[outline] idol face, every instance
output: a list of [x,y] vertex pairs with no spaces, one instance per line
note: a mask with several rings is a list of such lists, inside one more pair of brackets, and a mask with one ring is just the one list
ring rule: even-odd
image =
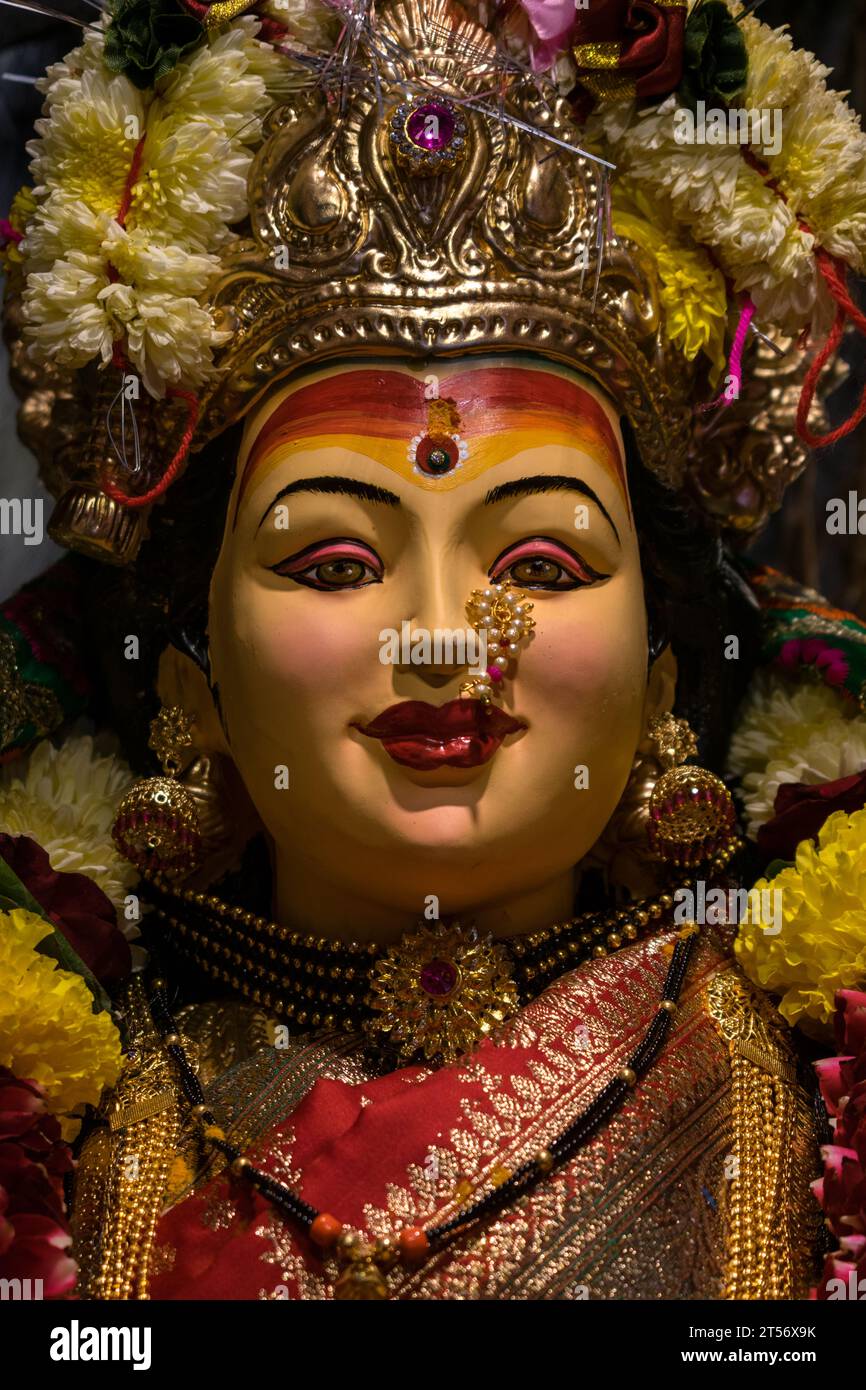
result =
[[[210,597],[210,659],[225,741],[273,844],[279,911],[313,929],[332,912],[414,923],[434,898],[441,914],[501,911],[557,883],[557,899],[567,911],[575,868],[602,833],[623,791],[648,714],[647,632],[642,578],[616,412],[598,389],[570,372],[539,360],[508,355],[413,366],[384,362],[338,365],[294,381],[271,396],[248,421]],[[509,581],[534,604],[535,631],[507,661],[491,709],[460,693],[475,656],[465,606],[472,590]]]

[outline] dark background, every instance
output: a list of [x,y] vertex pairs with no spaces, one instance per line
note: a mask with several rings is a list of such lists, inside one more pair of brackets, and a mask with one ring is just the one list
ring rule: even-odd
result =
[[[751,553],[825,593],[832,602],[866,616],[866,537],[827,535],[826,506],[828,498],[846,497],[851,489],[866,497],[866,422],[854,435],[818,455],[817,464],[789,492],[782,512],[773,519]],[[0,214],[4,215],[15,192],[28,176],[25,143],[39,114],[40,98],[31,83],[8,80],[10,74],[35,77],[77,44],[79,31],[73,25],[0,6]],[[866,0],[764,0],[757,13],[769,25],[789,24],[795,43],[812,51],[834,71],[833,82],[840,90],[850,92],[852,103],[861,114],[866,110]],[[2,445],[2,487],[4,495],[38,495],[33,459],[14,436],[15,401],[6,379],[5,360],[0,360],[0,441]],[[50,542],[25,548],[22,538],[3,536],[0,540],[0,598],[8,594],[59,555]],[[866,343],[857,338],[846,348],[851,375],[831,400],[831,422],[835,427],[853,408],[866,383]],[[56,0],[57,9],[88,19],[97,7],[93,0]]]

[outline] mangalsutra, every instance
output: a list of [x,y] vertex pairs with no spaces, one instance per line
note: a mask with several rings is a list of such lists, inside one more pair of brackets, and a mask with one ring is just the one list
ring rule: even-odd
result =
[[205,1145],[223,1156],[233,1176],[249,1184],[325,1254],[334,1253],[343,1269],[334,1285],[337,1300],[386,1300],[390,1292],[386,1276],[398,1266],[415,1268],[479,1222],[496,1215],[569,1160],[617,1113],[626,1097],[656,1061],[664,1045],[676,1010],[698,929],[690,922],[678,936],[656,1013],[636,1049],[591,1102],[554,1140],[514,1170],[500,1170],[501,1180],[485,1194],[447,1220],[427,1226],[404,1226],[398,1233],[371,1240],[346,1229],[340,1219],[309,1204],[294,1190],[256,1167],[229,1139],[206,1101],[199,1079],[190,1061],[169,1008],[164,980],[153,981],[150,1011],[163,1044],[177,1070],[180,1085]]
[[[207,893],[174,887],[164,876],[148,877],[156,916],[171,929],[170,947],[208,976],[300,1030],[335,1030],[365,1034],[370,1041],[390,1049],[402,1062],[413,1058],[434,1064],[453,1061],[490,1036],[519,1009],[561,976],[591,958],[601,958],[634,942],[672,910],[678,889],[689,885],[687,877],[658,894],[612,910],[589,912],[522,937],[498,939],[455,921],[420,925],[391,946],[306,936]],[[723,871],[743,844],[732,838],[707,866],[708,877]]]

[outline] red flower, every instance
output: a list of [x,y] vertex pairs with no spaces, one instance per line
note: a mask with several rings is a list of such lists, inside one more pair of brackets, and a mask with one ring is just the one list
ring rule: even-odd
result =
[[617,95],[646,98],[667,96],[678,87],[683,73],[684,37],[687,14],[687,3],[656,3],[652,0],[592,0],[587,8],[575,10],[575,23],[570,35],[572,54],[577,64],[579,81],[595,96]]
[[797,845],[803,840],[816,838],[825,821],[834,811],[843,810],[849,814],[866,806],[866,770],[859,773],[823,784],[785,783],[780,786],[774,802],[775,817],[760,828],[757,835],[758,847],[768,862],[774,859],[794,861]]
[[811,1187],[841,1248],[826,1260],[819,1287],[812,1292],[812,1297],[826,1300],[853,1298],[866,1301],[866,993],[841,989],[836,996],[836,1034],[841,1046],[850,1050],[851,1054],[817,1064],[821,1092],[829,1112],[836,1120],[834,1143],[822,1148],[824,1176]]
[[32,1297],[59,1297],[73,1289],[77,1272],[75,1263],[68,1254],[71,1239],[64,1209],[61,1178],[73,1167],[69,1147],[61,1140],[58,1122],[46,1111],[43,1092],[36,1082],[17,1080],[8,1069],[0,1066],[0,1279],[41,1280],[41,1292],[31,1288]]
[[131,952],[125,937],[118,927],[114,906],[98,886],[84,874],[54,871],[44,849],[27,836],[12,836],[0,833],[0,855],[44,910],[97,980],[104,985],[124,979],[131,971]]

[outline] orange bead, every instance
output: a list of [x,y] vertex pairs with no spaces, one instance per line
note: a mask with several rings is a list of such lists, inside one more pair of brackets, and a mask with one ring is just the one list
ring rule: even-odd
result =
[[402,1256],[409,1262],[419,1262],[426,1257],[430,1249],[430,1242],[424,1230],[418,1227],[408,1227],[401,1231],[399,1237],[399,1245]]
[[343,1229],[342,1222],[328,1213],[320,1213],[314,1220],[310,1228],[310,1236],[314,1243],[324,1249],[328,1249],[335,1244]]

